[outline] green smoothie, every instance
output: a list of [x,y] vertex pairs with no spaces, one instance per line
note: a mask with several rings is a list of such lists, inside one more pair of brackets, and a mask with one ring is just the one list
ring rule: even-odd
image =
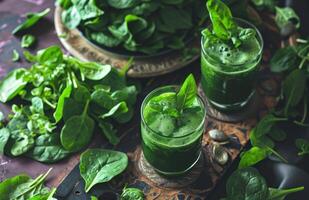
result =
[[[154,168],[158,172],[165,175],[179,175],[184,173],[191,169],[198,160],[201,155],[201,141],[204,130],[204,124],[205,112],[203,102],[198,96],[179,113],[176,112],[176,97],[177,87],[173,86],[167,86],[156,90],[149,94],[144,101],[142,107],[142,122],[141,126],[142,144],[143,153],[146,159]],[[158,109],[158,104],[161,107]]]
[[216,17],[211,18],[213,23],[203,34],[201,45],[202,45],[201,66],[202,75],[201,80],[202,86],[206,96],[210,103],[220,110],[229,111],[234,111],[239,110],[245,106],[254,94],[255,90],[255,84],[260,61],[262,57],[263,41],[261,36],[257,29],[251,24],[244,20],[232,18],[231,14],[222,21],[222,23],[229,21],[224,30],[222,30],[216,26],[217,30],[213,29],[214,23],[218,23],[216,16],[221,14],[220,11],[225,10],[230,12],[227,7],[223,3],[216,0],[209,0],[207,6],[211,15]]

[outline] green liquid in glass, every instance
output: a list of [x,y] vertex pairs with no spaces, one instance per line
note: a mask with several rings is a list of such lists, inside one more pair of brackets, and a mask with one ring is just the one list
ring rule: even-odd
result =
[[[221,110],[230,111],[238,110],[246,105],[255,92],[254,87],[258,70],[259,70],[259,65],[262,55],[262,38],[255,28],[256,32],[256,36],[243,42],[238,48],[234,48],[232,44],[227,44],[222,42],[208,43],[203,37],[202,42],[201,69],[202,73],[201,81],[203,89],[209,101],[216,107]],[[242,23],[246,22],[241,21]]]
[[164,87],[163,91],[157,90],[157,92],[151,93],[144,101],[142,108],[142,118],[143,118],[141,126],[142,142],[142,147],[144,155],[147,161],[153,166],[155,170],[162,174],[171,176],[183,174],[193,167],[201,155],[201,141],[204,130],[204,117],[205,113],[202,101],[198,97],[194,102],[190,108],[184,110],[179,117],[173,117],[165,113],[158,112],[151,107],[149,102],[155,98],[159,98],[163,100],[167,98],[173,100],[171,101],[165,102],[167,107],[172,107],[176,105],[176,100],[174,101],[176,94],[173,87],[170,87],[170,92],[168,87]]

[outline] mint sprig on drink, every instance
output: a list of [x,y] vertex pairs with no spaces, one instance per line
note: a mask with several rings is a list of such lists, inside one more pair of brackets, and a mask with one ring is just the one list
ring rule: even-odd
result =
[[152,109],[156,110],[158,112],[177,118],[180,116],[184,109],[191,107],[197,95],[197,91],[196,82],[193,75],[191,73],[185,80],[176,94],[177,95],[169,94],[169,93],[158,96],[152,99],[149,103]]
[[193,75],[191,73],[185,80],[181,87],[179,91],[176,95],[176,107],[179,113],[182,113],[183,109],[184,109],[189,106],[191,106],[193,102],[196,98],[197,92],[196,82]]
[[235,48],[239,47],[243,41],[247,40],[255,36],[255,31],[250,28],[240,28],[235,22],[232,15],[231,11],[228,6],[219,0],[208,0],[206,4],[212,24],[212,31],[207,28],[202,31],[202,35],[207,39],[205,40],[212,43],[218,41],[231,42]]

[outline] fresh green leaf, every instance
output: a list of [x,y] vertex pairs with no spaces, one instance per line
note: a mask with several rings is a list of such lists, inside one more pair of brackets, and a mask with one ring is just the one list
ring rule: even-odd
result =
[[89,101],[88,101],[85,106],[82,115],[78,116],[74,116],[67,120],[63,128],[62,128],[60,137],[61,139],[61,143],[64,148],[69,151],[74,152],[78,151],[85,147],[90,141],[92,137],[94,128],[94,123],[93,119],[89,117],[87,113],[88,111]]
[[116,117],[120,115],[121,114],[128,112],[128,108],[125,102],[123,101],[119,103],[110,109],[109,112],[106,113],[101,115],[100,118],[103,119],[110,117]]
[[181,111],[188,106],[191,105],[196,98],[197,94],[197,88],[195,80],[193,75],[191,73],[186,79],[182,85],[179,91],[176,96],[176,103],[178,111],[182,112]]
[[34,147],[35,142],[33,136],[32,136],[26,131],[22,132],[20,134],[15,140],[11,148],[11,154],[14,156],[18,156],[23,154],[27,152]]
[[230,10],[224,3],[219,0],[208,0],[206,5],[209,12],[210,18],[213,26],[213,30],[216,36],[222,40],[226,40],[230,39],[231,35],[231,31],[236,29],[237,26],[233,20],[233,18],[232,14]]
[[70,155],[70,152],[64,149],[61,145],[58,134],[55,133],[50,135],[47,134],[41,135],[36,139],[34,148],[30,150],[26,155],[38,161],[46,163],[51,163],[56,162],[65,158],[69,155]]
[[144,195],[143,191],[139,190],[141,189],[135,188],[129,188],[125,187],[122,192],[120,199],[121,200],[144,200]]
[[61,120],[63,116],[63,112],[64,108],[65,100],[70,97],[72,90],[72,85],[70,84],[68,84],[64,90],[62,92],[58,100],[57,106],[55,111],[53,115],[56,122],[57,123]]
[[267,134],[271,131],[271,128],[278,122],[284,121],[288,120],[285,118],[281,118],[277,117],[272,114],[266,114],[257,125],[256,127],[255,134],[258,137],[260,137]]
[[248,167],[250,168],[245,168],[237,170],[230,176],[227,182],[227,186],[226,190],[227,192],[227,196],[229,200],[258,200],[267,199],[268,195],[268,189],[267,184],[265,180],[259,173],[256,169],[252,168]]
[[296,28],[299,28],[300,26],[300,19],[293,9],[289,7],[279,8],[281,7],[276,7],[276,15],[275,20],[279,28],[282,29],[290,23],[294,24]]
[[20,60],[20,56],[17,50],[14,49],[12,53],[12,61],[15,62],[19,61]]
[[306,86],[306,78],[302,70],[297,69],[295,70],[289,74],[283,82],[282,88],[283,90],[283,94],[285,98],[286,104],[284,110],[285,115],[287,116],[290,108],[298,105],[302,99],[304,95]]
[[110,72],[111,70],[111,66],[109,65],[102,65],[97,63],[91,62],[87,63],[84,63],[79,65],[81,71],[84,76],[90,80],[100,80],[107,76]]
[[9,139],[10,135],[10,133],[8,129],[7,128],[3,128],[1,129],[0,130],[0,153],[3,154],[4,154],[5,147]]
[[36,13],[27,13],[26,16],[26,20],[21,24],[16,27],[12,32],[14,34],[15,34],[21,31],[29,28],[36,24],[39,20],[48,14],[50,10],[49,8],[48,8],[44,10],[44,11]]
[[97,7],[96,2],[96,0],[72,0],[73,3],[75,8],[76,8],[78,13],[79,13],[81,20],[87,20],[98,17],[104,14],[104,13],[101,9]]
[[35,43],[36,39],[33,35],[27,34],[23,36],[21,42],[21,46],[22,48],[26,48],[30,47]]
[[301,156],[309,154],[309,141],[304,139],[299,138],[295,140],[296,147],[300,150],[299,151],[298,155]]
[[252,148],[245,152],[241,155],[240,164],[239,162],[238,168],[240,169],[252,166],[265,159],[269,154],[270,153],[268,149],[265,148],[253,147]]
[[26,70],[21,68],[22,69],[16,69],[10,72],[0,83],[0,100],[2,103],[6,103],[8,101],[12,99],[26,86],[27,82],[24,80],[23,75],[25,74]]
[[61,17],[63,22],[66,26],[67,27],[70,29],[74,29],[75,28],[79,25],[81,21],[81,17],[77,10],[75,6],[73,6],[68,9],[69,10],[64,10],[64,12],[63,12]]
[[299,61],[296,50],[292,47],[291,46],[283,48],[282,48],[278,50],[272,58],[270,63],[271,71],[274,72],[283,72],[289,70],[295,69],[298,65]]
[[[9,178],[0,183],[0,188],[1,198],[7,200],[26,199],[30,199],[38,195],[44,195],[49,193],[49,191],[47,188],[43,187],[43,183],[50,172],[52,170],[50,169],[44,174],[39,175],[35,180],[31,179],[28,175],[22,174],[16,176],[11,178]],[[46,200],[51,200],[51,198],[50,198]]]
[[97,184],[107,182],[124,171],[128,164],[128,159],[127,155],[121,152],[114,151],[101,149],[89,149],[83,153],[80,158],[80,164],[79,166],[81,175],[85,181],[85,192],[89,192],[92,187]]
[[41,50],[37,52],[38,61],[40,64],[51,65],[58,64],[62,62],[63,60],[63,54],[60,47],[58,46],[51,46],[49,47]]

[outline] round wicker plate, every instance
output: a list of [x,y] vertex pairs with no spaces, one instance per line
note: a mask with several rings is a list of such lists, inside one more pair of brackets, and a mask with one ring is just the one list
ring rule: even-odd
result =
[[[94,44],[85,38],[81,32],[77,29],[71,29],[66,28],[61,19],[62,10],[58,5],[55,10],[54,18],[55,24],[55,28],[58,36],[61,42],[68,52],[74,56],[84,61],[93,61],[104,64],[109,64],[118,68],[120,68],[125,65],[125,64],[131,56],[128,55],[118,54],[102,48]],[[188,59],[184,60],[183,51],[179,50],[180,51],[167,51],[164,53],[152,56],[134,56],[134,61],[132,66],[128,72],[128,76],[137,78],[158,76],[164,74],[174,71],[188,65],[189,64],[199,58],[200,54],[195,55]],[[195,38],[187,44],[187,49],[191,49],[195,48],[200,50],[200,38]]]

